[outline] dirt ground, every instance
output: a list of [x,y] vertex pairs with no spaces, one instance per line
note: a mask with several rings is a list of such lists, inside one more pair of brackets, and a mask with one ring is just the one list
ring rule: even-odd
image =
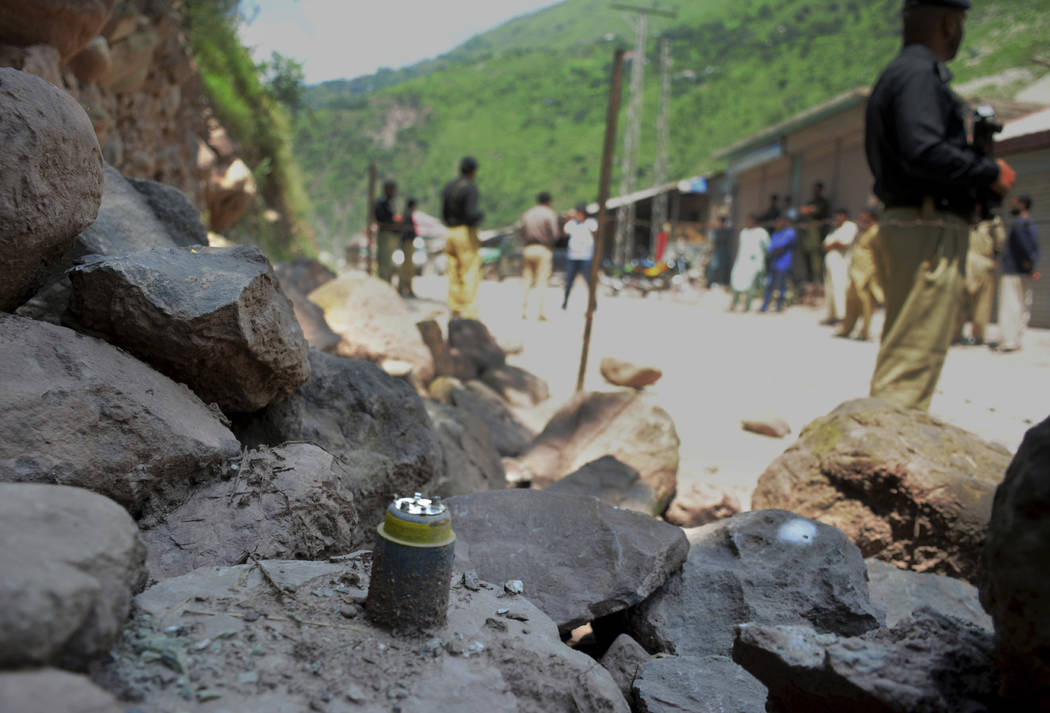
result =
[[[737,496],[746,510],[754,487],[765,467],[790,444],[805,425],[846,400],[866,396],[878,346],[876,341],[862,342],[833,337],[833,329],[819,325],[824,310],[813,307],[793,307],[780,314],[741,313],[728,313],[729,295],[720,289],[655,294],[645,297],[599,295],[585,385],[591,391],[611,388],[598,373],[601,357],[611,356],[661,368],[665,376],[646,392],[673,416],[681,440],[679,489],[697,481],[712,482]],[[1021,352],[999,355],[984,347],[957,347],[950,353],[930,412],[935,416],[1016,451],[1027,428],[1045,419],[1050,411],[1050,330],[1029,330]],[[586,306],[584,283],[577,281],[567,311],[560,310],[563,287],[553,285],[546,291],[547,322],[536,320],[535,294],[528,321],[521,318],[523,283],[520,279],[484,282],[479,295],[481,318],[501,343],[519,343],[524,350],[508,360],[548,380],[552,399],[533,414],[536,429],[574,392],[579,365]],[[413,283],[419,299],[410,301],[419,318],[434,316],[445,320],[446,279],[428,276]],[[791,425],[794,434],[779,440],[742,431],[741,418],[781,417]],[[872,334],[881,332],[881,316],[877,314]],[[990,337],[995,340],[998,331],[992,325]]]

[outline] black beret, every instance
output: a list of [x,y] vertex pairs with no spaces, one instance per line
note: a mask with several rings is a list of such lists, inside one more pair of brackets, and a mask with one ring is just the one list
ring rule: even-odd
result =
[[909,7],[913,6],[926,5],[940,6],[962,10],[968,10],[972,8],[970,0],[904,0],[904,7]]
[[476,159],[471,156],[465,156],[460,163],[460,169],[461,173],[466,174],[476,170],[478,166]]

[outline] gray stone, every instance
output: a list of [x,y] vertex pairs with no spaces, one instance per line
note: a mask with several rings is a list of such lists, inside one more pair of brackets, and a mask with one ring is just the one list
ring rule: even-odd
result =
[[524,452],[537,434],[518,418],[503,399],[487,385],[478,380],[472,380],[450,390],[449,399],[451,403],[472,413],[488,423],[496,449],[504,456],[517,456]]
[[173,186],[151,180],[128,178],[128,182],[143,197],[155,216],[166,229],[168,235],[176,246],[183,247],[208,246],[207,230],[201,221],[200,213],[183,192]]
[[607,505],[657,516],[661,514],[659,508],[663,505],[652,488],[642,480],[637,471],[621,462],[612,456],[605,456],[585,465],[575,472],[547,486],[546,491],[560,494],[595,497]]
[[769,688],[768,711],[810,711],[814,713],[900,713],[919,711],[926,713],[987,713],[997,709],[998,676],[994,664],[993,638],[990,633],[961,621],[923,608],[891,629],[880,629],[860,637],[847,638],[829,634],[819,634],[808,627],[741,624],[738,629],[732,657]]
[[82,489],[51,485],[0,483],[0,618],[0,667],[19,667],[55,664],[79,669],[110,647],[128,615],[132,597],[145,583],[145,551],[135,523],[125,510],[109,499]]
[[645,649],[627,634],[620,634],[613,642],[599,661],[608,671],[625,697],[629,698],[636,678],[640,675],[642,669],[651,657]]
[[434,373],[436,377],[450,377],[458,379],[470,380],[477,377],[477,371],[473,363],[464,358],[458,351],[450,348],[444,337],[440,326],[435,319],[419,321],[416,325],[424,342],[430,351],[434,362]]
[[259,412],[234,419],[234,429],[243,443],[251,448],[260,445],[278,446],[289,441],[310,441],[347,463],[354,479],[351,488],[362,526],[371,527],[378,524],[393,495],[412,493],[434,479],[441,464],[441,450],[421,398],[407,383],[389,376],[372,363],[329,355],[310,350],[311,378],[289,396]]
[[549,388],[546,382],[537,376],[521,368],[507,364],[486,369],[481,375],[481,380],[513,407],[526,408],[537,405],[549,399],[550,395]]
[[919,609],[925,607],[942,614],[949,615],[990,631],[992,630],[992,620],[981,608],[977,589],[968,583],[941,575],[914,572],[889,565],[877,559],[871,558],[866,561],[869,577],[869,590],[872,603],[886,612],[885,625],[890,628]]
[[50,269],[72,245],[76,235],[95,219],[102,197],[102,156],[90,119],[74,98],[41,78],[4,66],[0,71],[0,163],[8,168],[0,174],[0,310],[11,311],[44,282]]
[[314,258],[305,257],[296,259],[289,263],[278,263],[273,266],[283,287],[291,287],[303,295],[308,295],[322,285],[338,277],[333,271]]
[[766,687],[730,658],[723,656],[670,656],[651,659],[645,664],[633,686],[633,710],[639,713],[766,713]]
[[216,416],[192,392],[111,345],[58,326],[8,315],[0,315],[0,424],[0,481],[44,482],[80,486],[109,496],[138,516],[145,510],[164,510],[172,499],[185,498],[194,482],[206,481],[222,470],[229,460],[240,455],[240,444]]
[[319,559],[351,551],[362,543],[350,485],[353,479],[345,465],[317,446],[307,443],[290,443],[273,449],[261,448],[248,452],[229,479],[205,485],[157,524],[143,523],[149,527],[143,534],[149,553],[150,576],[156,580],[180,575],[204,565],[230,565],[243,562],[248,555],[263,559]]
[[69,307],[80,322],[176,380],[185,383],[206,402],[216,402],[225,413],[253,412],[291,393],[309,378],[308,348],[289,301],[283,294],[266,257],[253,246],[227,248],[157,249],[116,257],[95,257],[70,272],[73,292]]
[[0,672],[0,710],[12,713],[124,713],[129,710],[127,705],[120,704],[113,695],[99,688],[85,676],[49,668],[34,670]]
[[461,378],[477,378],[485,371],[503,366],[505,362],[505,354],[482,322],[469,319],[450,319],[448,326],[448,343],[453,352],[453,358],[462,357],[466,362],[468,374],[456,374]]
[[903,409],[875,399],[849,401],[805,427],[798,440],[764,471],[752,496],[752,508],[780,508],[836,526],[845,532],[866,557],[874,556],[895,565],[919,571],[936,573],[975,582],[979,553],[991,512],[993,493],[1009,462],[1009,454],[1000,446],[988,443],[971,433],[939,421],[921,411]]
[[337,353],[342,338],[331,329],[325,319],[323,310],[295,288],[282,282],[282,290],[291,302],[296,319],[300,326],[304,336],[310,347],[321,351],[333,354]]
[[601,360],[600,367],[600,373],[607,382],[614,385],[640,389],[657,382],[663,374],[660,368],[637,365],[630,362],[610,357],[606,357]]
[[1005,693],[1016,708],[1026,701],[1050,701],[1050,555],[1050,522],[1047,517],[1050,507],[1050,418],[1028,431],[1006,474],[1005,480],[997,489],[984,548],[980,586],[980,602],[994,620],[999,664],[1003,672]]
[[765,435],[774,438],[783,438],[791,433],[791,427],[786,421],[780,418],[772,417],[763,417],[765,418],[747,419],[741,420],[741,425],[744,430],[761,435]]
[[50,45],[58,50],[63,60],[69,59],[87,44],[102,29],[110,12],[113,8],[115,0],[38,0],[28,3],[17,0],[4,0],[0,5],[0,42],[19,46],[43,44]]
[[685,528],[697,527],[730,517],[742,511],[740,501],[734,496],[709,483],[694,482],[684,491],[679,489],[663,516],[667,521]]
[[487,423],[468,411],[452,406],[426,401],[426,408],[441,447],[442,459],[436,478],[426,487],[426,493],[447,497],[506,487],[504,471],[500,456],[493,443]]
[[551,617],[563,631],[638,604],[660,586],[681,564],[689,547],[680,529],[640,513],[612,508],[591,498],[551,494],[543,491],[514,489],[454,497],[447,501],[457,538],[457,557],[469,563],[487,581],[523,580],[527,597]]
[[647,650],[697,656],[730,654],[733,643],[733,626],[745,622],[773,624],[809,624],[821,630],[855,636],[880,625],[880,616],[869,600],[866,567],[858,549],[838,529],[783,511],[755,511],[687,531],[691,549],[682,571],[672,575],[667,583],[649,599],[630,613],[628,630]]

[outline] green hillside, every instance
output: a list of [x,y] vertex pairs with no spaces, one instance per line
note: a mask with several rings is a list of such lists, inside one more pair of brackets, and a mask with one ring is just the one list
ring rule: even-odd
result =
[[[368,161],[376,160],[381,177],[392,177],[430,213],[438,210],[437,194],[463,154],[474,154],[481,164],[478,180],[489,227],[511,223],[541,189],[552,190],[557,208],[595,197],[613,48],[633,45],[632,29],[621,12],[609,8],[607,0],[567,0],[561,4],[511,22],[475,38],[442,57],[402,70],[312,87],[307,97],[313,111],[304,112],[296,128],[296,150],[307,177],[321,243],[337,246],[364,225]],[[900,0],[707,0],[663,2],[679,10],[677,19],[652,18],[647,61],[639,188],[651,181],[658,96],[658,37],[672,39],[671,177],[680,177],[712,169],[711,152],[857,85],[870,84],[898,48]],[[970,15],[964,49],[952,67],[961,82],[1017,66],[1046,71],[1032,59],[1045,51],[1041,40],[1050,31],[1050,1],[999,0],[980,4]]]

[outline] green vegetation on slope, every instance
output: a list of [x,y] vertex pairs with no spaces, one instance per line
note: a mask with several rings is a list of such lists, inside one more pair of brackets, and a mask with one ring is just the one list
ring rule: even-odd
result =
[[[558,208],[596,196],[612,49],[633,44],[632,30],[621,13],[610,9],[606,0],[567,0],[561,4],[514,21],[471,40],[445,56],[404,69],[310,88],[307,100],[313,111],[305,112],[296,127],[296,148],[309,177],[322,244],[338,245],[364,225],[368,161],[376,160],[380,176],[398,179],[403,196],[416,195],[423,210],[437,212],[439,187],[453,175],[458,158],[470,152],[480,160],[479,182],[488,227],[511,223],[541,189],[552,190]],[[652,18],[648,52],[638,186],[651,182],[658,97],[658,37],[672,39],[671,177],[681,177],[712,169],[711,152],[858,85],[870,84],[899,47],[899,0],[704,0],[675,0],[677,19]],[[1050,27],[1047,1],[1002,0],[980,4],[971,15],[962,56],[952,65],[960,81],[1031,63]]]
[[[185,4],[183,11],[185,27],[204,87],[219,120],[240,145],[242,156],[251,169],[259,187],[259,195],[254,206],[228,233],[232,240],[258,244],[274,261],[316,252],[314,232],[310,223],[312,210],[292,147],[291,138],[292,128],[288,113],[260,78],[260,70],[237,38],[238,0],[194,0]],[[275,221],[266,220],[264,214],[267,209],[274,209],[281,217]],[[288,67],[281,67],[280,79],[295,75]]]

